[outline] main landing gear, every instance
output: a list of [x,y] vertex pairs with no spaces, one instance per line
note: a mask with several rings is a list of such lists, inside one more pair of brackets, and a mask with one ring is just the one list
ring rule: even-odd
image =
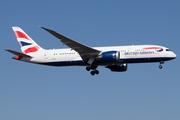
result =
[[159,66],[160,69],[162,69],[162,65],[161,64],[164,64],[164,61],[161,61]]
[[97,70],[93,70],[95,71],[91,71],[91,75],[99,74],[99,71]]
[[97,66],[95,67],[86,67],[86,70],[89,71],[92,69],[94,71],[89,72],[91,73],[91,75],[99,74],[99,72],[100,71],[96,70]]

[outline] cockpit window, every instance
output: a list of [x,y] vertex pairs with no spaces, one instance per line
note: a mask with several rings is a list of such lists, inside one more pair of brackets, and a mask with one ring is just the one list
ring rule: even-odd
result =
[[172,51],[170,49],[166,49],[166,51]]

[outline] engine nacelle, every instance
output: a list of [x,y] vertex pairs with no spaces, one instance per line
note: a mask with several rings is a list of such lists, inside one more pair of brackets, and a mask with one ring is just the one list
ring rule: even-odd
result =
[[109,62],[119,62],[120,56],[120,52],[116,51],[106,51],[108,52],[103,52],[100,57],[102,61]]
[[111,71],[118,72],[122,72],[127,71],[127,64],[125,63],[126,64],[113,65],[106,66],[107,69],[108,67]]

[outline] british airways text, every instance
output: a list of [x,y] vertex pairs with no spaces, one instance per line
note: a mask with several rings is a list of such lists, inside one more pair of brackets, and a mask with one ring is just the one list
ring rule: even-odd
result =
[[144,51],[142,52],[125,52],[124,55],[131,55],[144,54],[154,54],[154,51],[147,51],[149,52]]

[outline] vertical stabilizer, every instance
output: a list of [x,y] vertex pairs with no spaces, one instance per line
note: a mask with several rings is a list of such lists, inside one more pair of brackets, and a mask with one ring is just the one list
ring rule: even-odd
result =
[[32,41],[34,40],[30,38],[21,28],[17,27],[12,27],[12,28],[14,32],[18,42],[19,42],[21,49],[22,53],[26,54],[31,53],[37,52],[38,51],[43,49],[34,41]]

